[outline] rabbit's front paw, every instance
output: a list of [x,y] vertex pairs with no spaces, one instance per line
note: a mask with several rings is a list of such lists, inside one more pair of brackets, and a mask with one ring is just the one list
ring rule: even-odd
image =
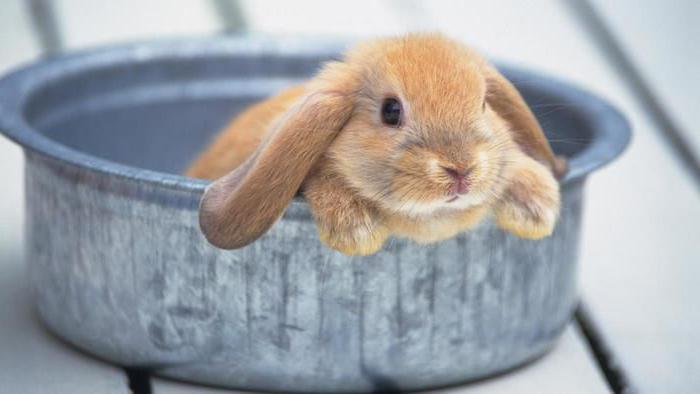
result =
[[497,224],[503,229],[525,239],[540,239],[551,235],[555,227],[559,215],[560,201],[558,184],[549,171],[539,164],[533,161],[529,165],[518,171],[495,209]]
[[376,253],[382,246],[388,235],[387,229],[382,225],[378,223],[370,217],[367,216],[362,218],[354,218],[350,220],[341,220],[344,218],[325,218],[317,221],[319,236],[322,242],[328,246],[346,255],[368,255]]
[[389,231],[376,208],[368,202],[356,196],[354,191],[345,186],[341,178],[331,171],[331,167],[322,163],[319,172],[315,173],[307,179],[304,189],[304,195],[309,204],[316,223],[320,240],[329,247],[347,255],[368,255],[377,252],[389,235]]

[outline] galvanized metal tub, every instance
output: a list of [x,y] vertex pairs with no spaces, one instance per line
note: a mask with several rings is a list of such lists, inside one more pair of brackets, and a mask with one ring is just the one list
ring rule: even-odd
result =
[[198,229],[197,206],[206,182],[177,175],[222,125],[244,106],[314,72],[320,62],[338,54],[340,45],[297,39],[244,37],[150,43],[102,49],[45,60],[17,71],[0,81],[0,129],[26,151],[27,262],[39,312],[44,323],[61,338],[90,353],[119,364],[149,368],[158,375],[233,388],[296,391],[365,391],[395,389],[421,389],[453,384],[502,372],[538,357],[551,348],[569,320],[577,301],[575,276],[584,183],[587,174],[621,154],[629,139],[628,125],[617,111],[600,99],[564,83],[506,66],[502,71],[517,83],[552,138],[555,150],[570,157],[570,172],[562,183],[564,206],[554,236],[537,242],[518,239],[486,223],[475,230],[430,247],[400,239],[391,240],[380,253],[367,257],[347,257],[320,245],[306,202],[297,198],[270,232],[252,245],[236,251],[222,251],[209,246]]

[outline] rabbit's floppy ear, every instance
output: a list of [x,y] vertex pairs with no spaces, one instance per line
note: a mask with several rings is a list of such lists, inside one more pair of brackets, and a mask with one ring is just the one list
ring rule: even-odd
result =
[[324,81],[329,83],[318,83],[318,79],[310,84],[308,93],[274,123],[266,138],[243,164],[228,174],[212,183],[206,190],[200,204],[199,217],[201,231],[212,245],[225,249],[240,248],[254,241],[269,229],[278,219],[297,192],[311,168],[325,152],[332,141],[350,118],[354,105],[353,96],[337,81]]
[[486,78],[487,85],[486,100],[490,107],[503,119],[509,124],[514,140],[523,151],[529,156],[544,164],[558,177],[562,176],[566,171],[566,163],[563,158],[555,156],[539,123],[527,104],[513,84],[491,65],[484,62],[482,69]]

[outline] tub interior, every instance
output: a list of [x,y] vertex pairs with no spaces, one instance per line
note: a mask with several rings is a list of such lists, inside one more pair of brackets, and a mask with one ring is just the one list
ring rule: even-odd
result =
[[[74,149],[125,165],[179,175],[218,131],[236,114],[250,104],[311,76],[328,56],[277,57],[266,55],[244,57],[216,56],[193,59],[171,58],[124,64],[114,63],[48,82],[34,92],[25,105],[24,118],[35,130],[53,140]],[[590,125],[572,104],[522,77],[506,71],[506,75],[516,84],[541,123],[556,153],[571,157],[585,149],[594,135]]]

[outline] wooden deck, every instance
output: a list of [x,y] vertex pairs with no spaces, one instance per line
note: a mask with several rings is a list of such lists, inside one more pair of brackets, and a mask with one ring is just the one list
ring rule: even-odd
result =
[[[700,342],[700,309],[694,304],[700,295],[700,243],[696,231],[700,222],[699,166],[700,133],[693,128],[699,118],[700,84],[696,69],[700,63],[699,28],[695,21],[700,11],[700,2],[681,0],[670,6],[661,0],[639,2],[631,0],[463,2],[444,0],[425,2],[400,0],[335,2],[316,0],[251,0],[243,1],[125,0],[111,3],[77,0],[4,0],[0,6],[0,72],[44,54],[136,39],[236,31],[354,36],[391,34],[412,30],[440,30],[474,45],[494,57],[556,75],[602,95],[619,106],[636,129],[632,145],[622,159],[591,177],[588,186],[580,271],[583,311],[579,313],[553,352],[534,363],[504,376],[440,392],[447,393],[595,393],[612,392],[687,393],[700,389],[700,355],[695,348]],[[0,138],[0,166],[4,183],[0,200],[0,393],[222,393],[231,391],[201,387],[125,371],[70,348],[45,331],[36,318],[24,274],[22,258],[23,187],[21,150],[8,141]]]

